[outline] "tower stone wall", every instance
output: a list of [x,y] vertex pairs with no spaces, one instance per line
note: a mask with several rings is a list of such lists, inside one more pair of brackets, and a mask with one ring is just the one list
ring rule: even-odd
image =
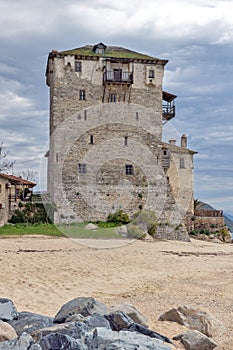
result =
[[[121,48],[107,47],[106,51],[99,54],[92,45],[81,48],[62,52],[52,51],[49,55],[46,75],[47,83],[50,88],[50,147],[48,159],[48,191],[57,208],[55,222],[62,222],[63,218],[73,221],[105,220],[109,213],[121,209],[130,215],[144,208],[154,210],[161,222],[158,237],[174,239],[187,239],[187,232],[185,226],[188,217],[193,214],[193,152],[186,148],[187,142],[182,141],[182,146],[162,142],[163,123],[171,118],[172,105],[175,94],[163,93],[162,86],[164,67],[167,61],[151,57]],[[162,109],[164,95],[166,98],[166,117]]]

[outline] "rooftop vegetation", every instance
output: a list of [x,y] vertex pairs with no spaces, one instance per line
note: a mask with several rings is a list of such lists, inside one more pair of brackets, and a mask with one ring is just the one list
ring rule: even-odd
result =
[[94,53],[92,49],[84,47],[80,47],[82,48],[78,48],[70,50],[59,52],[59,54],[64,55],[70,54],[71,55],[77,55],[102,57],[121,58],[143,59],[156,60],[158,60],[157,59],[148,55],[143,54],[128,50],[123,48],[115,49],[106,49],[104,55],[102,54],[98,54]]

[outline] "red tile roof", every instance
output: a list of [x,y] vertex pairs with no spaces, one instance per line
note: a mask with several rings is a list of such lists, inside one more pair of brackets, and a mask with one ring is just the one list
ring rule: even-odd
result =
[[0,176],[9,180],[9,182],[25,185],[31,186],[32,187],[36,186],[36,183],[32,182],[28,180],[24,179],[23,178],[12,175],[1,173],[0,172]]

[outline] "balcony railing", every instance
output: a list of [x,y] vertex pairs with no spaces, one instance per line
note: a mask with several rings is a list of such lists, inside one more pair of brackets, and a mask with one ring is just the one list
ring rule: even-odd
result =
[[105,71],[103,77],[104,84],[105,82],[122,83],[128,83],[132,84],[133,82],[133,73],[131,72],[125,72],[121,70],[115,70],[111,71]]
[[168,104],[163,105],[162,108],[163,113],[163,117],[165,120],[169,120],[175,117],[175,105],[173,104],[168,103]]

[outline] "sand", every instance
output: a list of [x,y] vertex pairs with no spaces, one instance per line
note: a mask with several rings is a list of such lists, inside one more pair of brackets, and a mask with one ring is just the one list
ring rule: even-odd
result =
[[[110,306],[119,302],[130,302],[140,310],[147,318],[151,328],[171,338],[186,328],[170,322],[159,322],[158,317],[164,312],[175,306],[185,305],[200,309],[207,310],[224,323],[226,330],[214,338],[218,345],[217,350],[231,350],[233,346],[233,298],[232,294],[233,280],[233,244],[220,244],[194,240],[190,242],[166,241],[148,242],[136,241],[132,242],[122,241],[122,246],[115,248],[115,241],[99,242],[84,240],[76,242],[66,238],[50,238],[34,236],[26,237],[4,238],[0,239],[0,297],[6,297],[12,299],[19,311],[29,311],[54,316],[64,303],[78,296],[92,296]],[[177,349],[183,348],[177,343]],[[99,244],[102,248],[96,248]]]

